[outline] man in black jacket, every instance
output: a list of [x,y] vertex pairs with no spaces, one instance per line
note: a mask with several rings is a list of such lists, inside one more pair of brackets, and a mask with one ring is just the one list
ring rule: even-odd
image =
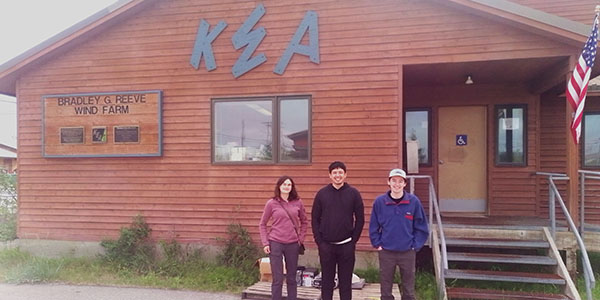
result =
[[322,270],[322,279],[321,296],[323,300],[331,300],[333,296],[335,274],[337,268],[340,300],[352,300],[352,277],[355,261],[355,246],[361,235],[364,224],[364,204],[359,191],[345,182],[347,174],[344,162],[336,161],[329,165],[329,176],[332,182],[318,191],[315,197],[311,212],[313,236],[318,246],[320,263]]

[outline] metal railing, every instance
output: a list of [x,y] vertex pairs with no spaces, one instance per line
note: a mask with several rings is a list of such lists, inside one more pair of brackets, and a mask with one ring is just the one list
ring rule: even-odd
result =
[[[579,170],[580,178],[580,233],[582,238],[585,232],[585,188],[586,178],[600,180],[600,172],[589,171],[583,170]],[[585,269],[584,274],[584,278],[586,285],[586,292],[588,296],[588,299],[592,299],[591,296],[591,290],[595,285],[595,279],[590,265],[590,270]],[[584,251],[582,248],[582,254]],[[591,278],[589,277],[591,273]],[[585,255],[587,256],[587,252]]]
[[[581,251],[582,262],[584,270],[584,279],[586,287],[587,298],[591,300],[592,296],[591,290],[595,285],[595,279],[584,242],[572,219],[564,202],[553,180],[570,180],[565,174],[541,172],[536,172],[536,175],[540,175],[547,176],[547,179],[549,187],[549,214],[551,225],[551,233],[553,238],[555,238],[556,230],[556,214],[555,210],[556,200],[557,199],[571,231],[575,236]],[[582,209],[582,214],[585,212]],[[584,185],[583,189],[585,189]]]
[[409,189],[410,193],[414,194],[415,184],[415,179],[428,179],[429,205],[429,225],[430,231],[429,242],[430,248],[438,245],[432,245],[432,236],[434,221],[434,214],[435,216],[435,221],[437,224],[439,232],[441,245],[441,254],[443,269],[440,275],[443,282],[444,279],[444,273],[448,268],[447,250],[446,243],[441,217],[434,185],[432,176],[426,175],[408,175],[407,177],[409,180]]
[[583,170],[579,170],[580,178],[580,234],[584,237],[585,227],[585,190],[586,179],[593,179],[600,180],[600,172]]

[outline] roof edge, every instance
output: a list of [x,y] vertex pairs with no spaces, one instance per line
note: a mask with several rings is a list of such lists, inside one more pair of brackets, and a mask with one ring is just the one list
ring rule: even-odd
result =
[[[529,7],[505,0],[435,0],[439,3],[444,3],[447,5],[454,5],[463,8],[471,9],[488,15],[525,26],[535,30],[559,37],[564,41],[565,40],[571,44],[580,46],[580,44],[585,42],[591,30],[591,25],[588,25]],[[594,10],[589,14],[593,17]]]
[[75,24],[53,36],[13,58],[9,60],[0,66],[0,73],[1,73],[14,66],[23,60],[41,51],[47,47],[57,42],[82,29],[103,17],[108,15],[121,7],[135,0],[120,0],[81,21]]
[[14,147],[4,143],[0,142],[0,149],[2,149],[16,153],[17,153],[17,148]]
[[504,0],[470,0],[470,1],[482,4],[526,18],[530,19],[577,34],[587,37],[591,31],[590,26],[562,17],[512,2]]
[[118,1],[53,36],[1,65],[0,66],[0,94],[15,96],[16,92],[15,87],[18,74],[27,66],[35,62],[54,51],[91,32],[95,29],[113,19],[113,18],[131,10],[141,4],[155,2],[152,0],[118,0]]

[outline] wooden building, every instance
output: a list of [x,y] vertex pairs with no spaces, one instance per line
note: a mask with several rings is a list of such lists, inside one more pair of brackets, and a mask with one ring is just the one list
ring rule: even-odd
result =
[[16,172],[17,168],[17,149],[11,146],[0,143],[0,171],[4,171],[10,173]]
[[[309,212],[317,189],[328,183],[327,165],[337,159],[348,165],[348,181],[362,192],[368,214],[374,198],[387,189],[386,180],[388,169],[406,165],[405,140],[418,140],[419,174],[432,175],[443,214],[503,217],[522,216],[548,218],[548,185],[536,172],[562,173],[577,179],[578,169],[599,170],[600,102],[598,93],[588,96],[581,147],[575,146],[569,133],[572,112],[563,95],[567,81],[590,31],[596,1],[538,0],[491,1],[487,0],[267,0],[263,1],[153,0],[123,0],[0,66],[0,93],[18,97],[19,206],[18,235],[21,239],[95,241],[114,236],[138,214],[144,215],[152,228],[154,238],[208,244],[225,235],[229,223],[240,222],[258,239],[258,224],[265,201],[271,196],[276,179],[285,173],[294,177]],[[585,221],[600,225],[600,185],[590,183]],[[578,179],[560,185],[570,210],[578,211]],[[416,188],[427,208],[429,197],[420,183]],[[357,249],[371,249],[365,233]]]

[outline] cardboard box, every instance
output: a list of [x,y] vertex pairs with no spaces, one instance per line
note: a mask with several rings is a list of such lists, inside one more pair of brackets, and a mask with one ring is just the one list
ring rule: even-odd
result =
[[[258,259],[256,264],[259,268],[260,276],[260,281],[271,282],[272,280],[272,276],[270,262],[270,258],[268,257],[265,257]],[[286,269],[285,260],[283,263],[283,271],[285,275],[286,273]]]
[[260,281],[265,282],[272,282],[272,274],[268,273],[263,274],[261,273],[260,277]]
[[257,264],[259,268],[260,276],[260,281],[270,282],[272,281],[272,277],[270,263],[270,258],[268,257],[264,257],[257,260]]
[[264,257],[259,259],[258,260],[259,269],[260,273],[271,273],[270,260],[270,258],[268,257]]

